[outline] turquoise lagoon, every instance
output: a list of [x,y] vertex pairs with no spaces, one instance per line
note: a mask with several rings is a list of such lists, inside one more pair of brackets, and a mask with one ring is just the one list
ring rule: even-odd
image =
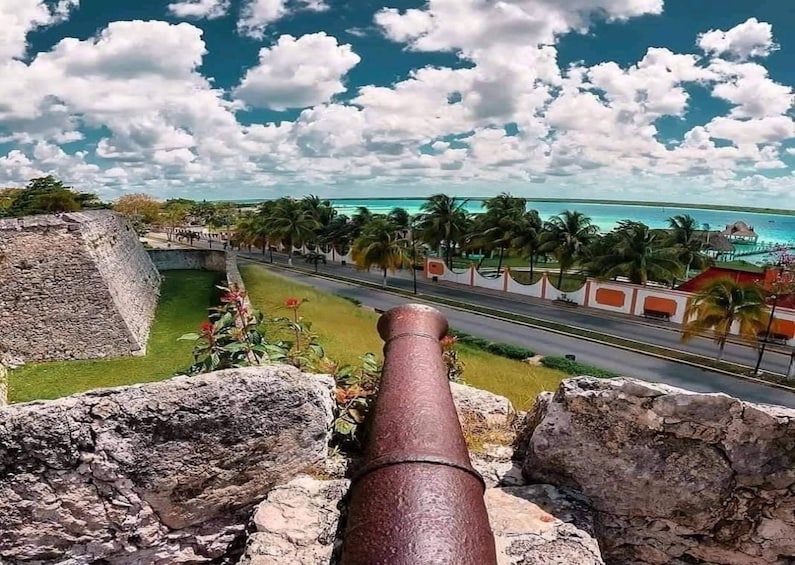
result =
[[[668,228],[667,219],[675,215],[692,215],[701,227],[707,223],[712,231],[721,230],[737,221],[743,221],[754,228],[759,236],[759,243],[795,243],[795,216],[727,210],[710,210],[698,208],[689,208],[684,205],[672,207],[624,204],[601,204],[569,201],[563,202],[546,201],[542,202],[534,202],[530,200],[527,207],[537,209],[543,220],[566,210],[577,210],[587,215],[603,231],[611,231],[620,220],[629,219],[642,222],[653,228]],[[402,207],[412,214],[418,213],[425,200],[421,199],[332,199],[333,206],[341,213],[349,215],[354,214],[358,206],[365,206],[374,213],[388,213],[393,207]],[[482,200],[470,200],[464,205],[470,213],[482,213]]]

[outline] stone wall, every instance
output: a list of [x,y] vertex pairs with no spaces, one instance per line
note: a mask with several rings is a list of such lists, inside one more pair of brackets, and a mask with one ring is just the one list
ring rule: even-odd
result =
[[158,271],[179,270],[205,270],[223,272],[227,271],[227,252],[219,250],[189,249],[152,249],[147,252]]
[[523,473],[527,480],[576,489],[588,498],[595,513],[597,537],[607,562],[655,564],[704,563],[734,565],[790,565],[795,563],[795,410],[744,402],[721,394],[703,394],[630,379],[603,380],[584,377],[563,382],[555,394],[543,393],[523,432]]
[[96,391],[52,401],[13,405],[0,410],[0,562],[11,565],[23,562],[145,564],[203,563],[222,557],[242,534],[253,507],[275,486],[326,458],[331,413],[330,378],[303,374],[291,367],[273,366],[230,370],[194,377],[180,377],[164,382]]
[[130,355],[144,352],[159,293],[160,277],[129,223],[112,212],[103,210],[50,216],[46,215],[0,221],[0,347],[4,347],[12,357],[24,360],[52,360],[98,358]]

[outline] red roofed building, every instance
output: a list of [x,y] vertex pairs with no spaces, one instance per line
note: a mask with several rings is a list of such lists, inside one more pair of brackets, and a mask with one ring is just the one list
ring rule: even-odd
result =
[[765,273],[761,270],[747,270],[713,266],[678,286],[677,290],[689,292],[696,292],[700,290],[710,281],[720,278],[730,278],[739,283],[754,283],[765,279]]
[[[771,268],[766,271],[759,270],[759,271],[714,266],[711,267],[677,287],[677,290],[688,292],[696,292],[700,290],[710,281],[719,278],[730,278],[738,282],[747,283],[758,283],[767,288],[779,275],[779,269],[775,268]],[[779,297],[776,304],[781,308],[791,308],[795,309],[795,293],[790,295]],[[794,276],[792,272],[785,272],[782,276],[791,278]]]

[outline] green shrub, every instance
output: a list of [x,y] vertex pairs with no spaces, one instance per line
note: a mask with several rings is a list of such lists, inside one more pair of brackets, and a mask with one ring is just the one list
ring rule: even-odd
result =
[[535,352],[524,347],[503,343],[492,343],[487,346],[487,351],[496,355],[516,360],[523,360],[534,356]]
[[542,365],[548,368],[560,370],[570,375],[577,376],[591,376],[601,378],[611,378],[620,376],[619,374],[612,371],[592,366],[562,357],[552,356],[547,356],[542,359]]
[[510,344],[494,342],[459,331],[450,328],[448,334],[458,339],[458,343],[503,357],[515,360],[523,360],[535,356],[535,352],[523,347]]

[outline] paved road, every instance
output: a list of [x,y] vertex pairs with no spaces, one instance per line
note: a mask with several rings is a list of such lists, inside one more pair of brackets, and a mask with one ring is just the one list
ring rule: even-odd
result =
[[[420,293],[517,313],[539,319],[559,323],[655,345],[671,350],[678,350],[711,358],[715,357],[717,350],[711,339],[695,338],[686,344],[681,344],[679,329],[662,323],[656,324],[584,308],[574,309],[555,305],[549,301],[472,290],[455,285],[440,284],[418,279],[417,286]],[[754,348],[738,343],[728,343],[724,357],[725,361],[753,367],[757,359],[757,352]],[[785,375],[790,361],[789,354],[776,347],[769,347],[760,369]],[[336,264],[319,264],[318,270],[369,282],[381,283],[380,273],[363,272]],[[412,290],[412,280],[405,275],[389,278],[390,286],[406,290]],[[304,268],[315,268],[298,257],[295,264]],[[274,253],[273,258],[278,263],[286,263],[286,256]],[[241,251],[240,256],[249,256],[260,260],[264,257],[259,253],[249,254]]]
[[[580,361],[613,370],[621,374],[653,382],[659,382],[701,392],[723,392],[749,401],[782,405],[795,408],[795,394],[785,391],[672,362],[620,350],[607,345],[596,344],[578,339],[529,328],[516,324],[444,307],[434,304],[448,319],[451,327],[492,340],[519,345],[549,355],[575,354]],[[303,273],[279,270],[280,274],[323,290],[358,299],[365,305],[383,310],[412,301],[411,299],[336,281],[314,277]]]

